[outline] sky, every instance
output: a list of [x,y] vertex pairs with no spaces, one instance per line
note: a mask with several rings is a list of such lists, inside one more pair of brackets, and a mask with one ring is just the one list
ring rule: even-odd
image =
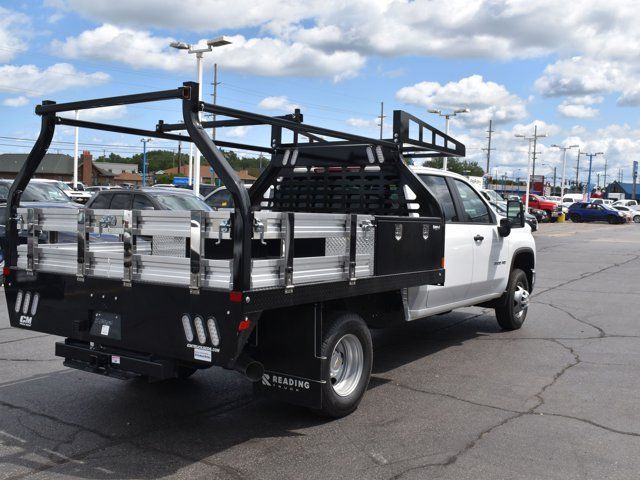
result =
[[[451,134],[467,146],[467,157],[485,167],[488,121],[494,121],[490,173],[522,178],[526,175],[528,142],[514,135],[533,135],[535,124],[545,137],[539,139],[536,173],[552,177],[555,166],[559,185],[562,172],[562,151],[550,145],[579,145],[582,152],[603,152],[593,159],[593,172],[604,176],[606,162],[608,180],[631,181],[632,161],[640,159],[640,10],[636,1],[474,0],[306,0],[127,0],[0,0],[0,152],[28,152],[40,129],[34,107],[45,98],[60,102],[173,88],[196,79],[195,56],[169,47],[174,39],[194,44],[223,35],[232,43],[204,55],[204,100],[211,101],[214,62],[219,68],[218,104],[270,115],[282,115],[300,107],[307,123],[374,137],[379,135],[380,102],[384,102],[384,135],[390,137],[392,110],[403,109],[444,130],[444,120],[427,110],[470,108],[450,121]],[[174,123],[180,119],[179,103],[164,102],[81,112],[81,118],[153,129],[159,119]],[[143,150],[139,137],[80,130],[80,149],[99,155],[112,152],[128,156]],[[218,130],[218,139],[266,144],[268,132],[260,126]],[[58,127],[50,151],[73,154],[72,128]],[[577,147],[566,154],[566,177],[575,178]],[[177,149],[177,143],[153,139],[148,148]],[[586,180],[588,161],[580,156],[580,178]]]

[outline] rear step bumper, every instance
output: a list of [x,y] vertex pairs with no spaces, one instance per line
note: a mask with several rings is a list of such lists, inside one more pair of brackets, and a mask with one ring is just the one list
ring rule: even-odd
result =
[[91,349],[87,344],[55,342],[55,355],[63,357],[65,366],[121,379],[127,379],[139,376],[146,376],[159,380],[177,377],[177,367],[175,361],[165,360],[150,360],[136,357]]

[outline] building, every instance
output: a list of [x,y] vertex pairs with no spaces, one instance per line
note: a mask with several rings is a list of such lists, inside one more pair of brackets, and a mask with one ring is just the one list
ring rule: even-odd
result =
[[[210,166],[206,165],[202,165],[200,168],[200,176],[202,184],[218,184],[220,183],[216,174],[212,172]],[[183,165],[180,168],[176,167],[164,170],[164,175],[188,177],[189,171],[188,165]],[[236,173],[244,183],[253,183],[257,178],[249,174],[247,170],[236,171]]]
[[[93,162],[92,156],[89,151],[83,151],[78,161],[78,180],[87,186],[96,185],[119,185],[123,184],[140,185],[141,177],[137,172],[137,165],[105,162]],[[34,174],[34,178],[41,178],[59,180],[66,182],[73,182],[73,157],[68,155],[47,153]],[[14,179],[26,160],[28,154],[12,154],[0,154],[0,178]]]
[[[633,194],[633,183],[629,182],[622,182],[614,181],[607,186],[606,191],[607,198],[615,198],[636,199]],[[640,185],[636,184],[636,197],[640,197]],[[612,197],[611,194],[615,194]]]

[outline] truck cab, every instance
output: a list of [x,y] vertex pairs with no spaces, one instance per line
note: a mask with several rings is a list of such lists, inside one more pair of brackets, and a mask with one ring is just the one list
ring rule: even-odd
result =
[[[554,218],[558,216],[558,203],[551,201],[545,199],[539,196],[534,194],[530,194],[529,197],[528,207],[543,210],[548,214],[549,218]],[[523,194],[522,199],[523,203],[526,203],[527,196]]]
[[[446,279],[443,286],[422,286],[408,289],[408,311],[410,320],[447,312],[456,308],[482,304],[497,306],[496,313],[502,328],[514,328],[513,318],[509,319],[500,308],[500,299],[505,300],[505,292],[519,311],[526,313],[528,299],[535,281],[535,243],[529,226],[525,225],[521,228],[512,228],[506,237],[500,229],[502,217],[492,208],[486,198],[462,176],[451,172],[425,167],[412,167],[413,172],[424,182],[438,200],[444,213],[445,221],[445,251]],[[522,271],[527,280],[509,292],[514,275],[520,276]]]

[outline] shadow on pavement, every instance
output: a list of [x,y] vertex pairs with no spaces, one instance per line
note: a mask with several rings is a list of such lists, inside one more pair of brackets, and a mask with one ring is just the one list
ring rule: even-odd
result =
[[[205,476],[241,477],[241,471],[252,470],[250,462],[266,461],[264,449],[277,437],[305,437],[309,428],[318,436],[330,435],[333,428],[313,429],[331,421],[300,408],[265,399],[254,399],[251,386],[236,373],[219,370],[201,371],[189,380],[146,383],[139,381],[122,382],[81,372],[56,373],[21,384],[0,386],[0,409],[2,421],[0,432],[0,478],[19,478],[33,472],[50,469],[79,478],[105,479],[138,478],[151,479],[189,471],[192,467]],[[493,316],[457,312],[374,332],[374,374],[381,374],[479,336],[499,331]],[[232,457],[234,466],[216,462],[216,457]],[[386,380],[374,377],[369,388],[376,388],[384,384]],[[286,452],[268,451],[275,458],[286,457]],[[254,439],[270,439],[262,443]]]

